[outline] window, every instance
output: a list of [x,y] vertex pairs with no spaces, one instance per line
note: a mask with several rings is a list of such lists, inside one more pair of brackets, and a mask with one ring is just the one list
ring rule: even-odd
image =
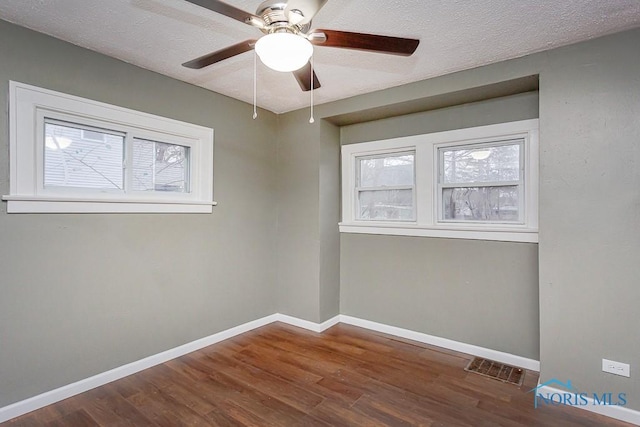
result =
[[531,242],[537,242],[538,120],[521,121],[438,133],[347,145],[342,147],[342,173],[343,218],[340,227],[340,232],[368,233]]
[[212,196],[213,174],[213,130],[190,124],[17,83],[10,82],[10,194],[2,198],[8,201],[8,212],[181,212],[210,213],[214,204]]
[[133,147],[133,191],[162,191],[188,193],[189,189],[188,185],[189,181],[188,168],[190,147],[134,138]]
[[387,155],[365,156],[357,158],[358,180],[356,200],[358,204],[357,215],[358,220],[383,220],[392,221],[413,220],[415,216],[414,207],[414,152],[396,153]]
[[[123,160],[126,134],[106,131],[88,131],[79,124],[56,121],[45,117],[44,124],[45,145],[44,150],[44,189],[65,188],[108,190],[122,190],[124,186]],[[102,135],[101,140],[84,138],[85,132]]]
[[439,170],[438,209],[440,221],[455,222],[518,223],[522,223],[521,195],[524,188],[522,160],[521,156],[523,140],[447,147],[439,148]]

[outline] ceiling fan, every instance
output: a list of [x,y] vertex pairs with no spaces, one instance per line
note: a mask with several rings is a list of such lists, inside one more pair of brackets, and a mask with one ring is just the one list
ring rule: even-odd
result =
[[266,0],[259,5],[254,15],[218,0],[185,0],[257,28],[266,34],[258,39],[250,39],[184,63],[183,66],[194,69],[200,69],[229,58],[254,49],[264,64],[277,71],[292,72],[303,91],[320,88],[320,83],[309,61],[313,52],[313,45],[340,48],[362,50],[381,53],[408,56],[414,53],[419,43],[417,39],[402,38],[371,34],[321,29],[311,29],[311,20],[328,0]]

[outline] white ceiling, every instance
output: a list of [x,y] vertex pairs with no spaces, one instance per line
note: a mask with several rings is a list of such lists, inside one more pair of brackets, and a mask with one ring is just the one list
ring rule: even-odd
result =
[[[411,58],[323,47],[315,47],[314,66],[322,87],[314,92],[315,104],[327,102],[500,61],[640,26],[640,0],[329,0],[313,21],[312,27],[416,38],[421,40],[418,50]],[[263,34],[257,29],[182,0],[0,0],[0,18],[171,77],[250,103],[253,98],[253,52],[248,52],[201,70],[192,70],[180,66],[183,62]],[[258,63],[258,105],[278,114],[309,105],[309,93],[302,93],[292,74],[273,71]],[[261,0],[228,0],[229,4],[253,13]]]

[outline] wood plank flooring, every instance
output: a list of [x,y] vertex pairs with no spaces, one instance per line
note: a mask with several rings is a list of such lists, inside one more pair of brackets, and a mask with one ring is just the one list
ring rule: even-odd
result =
[[319,334],[279,323],[274,323],[122,379],[7,422],[0,426],[347,426],[624,426],[630,425],[582,410],[568,407],[542,407],[534,410],[532,388],[536,386],[538,375],[527,370],[523,386],[519,387],[463,371],[470,356],[342,324]]

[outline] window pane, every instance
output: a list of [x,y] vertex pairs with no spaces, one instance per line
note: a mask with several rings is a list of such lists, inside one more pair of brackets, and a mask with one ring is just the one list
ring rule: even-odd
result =
[[359,183],[359,187],[371,187],[394,186],[406,185],[413,186],[414,182],[414,153],[409,154],[389,155],[384,157],[359,159],[360,172]]
[[442,174],[444,183],[471,183],[513,181],[520,181],[520,144],[474,148],[468,147],[452,149],[443,149],[443,165],[444,169]]
[[189,180],[189,147],[146,140],[135,138],[133,144],[133,191],[153,191],[176,192],[184,193],[189,192],[188,184]]
[[477,187],[451,188],[443,189],[442,197],[443,207],[443,220],[468,221],[506,221],[515,222],[519,220],[519,191],[518,186],[504,186],[500,187]]
[[377,190],[375,191],[360,191],[358,196],[359,198],[359,219],[370,220],[414,220],[413,205],[413,190]]
[[84,130],[71,124],[45,123],[44,178],[44,187],[66,187],[123,190],[123,158],[124,136],[97,131],[91,131],[94,136],[98,134],[102,135],[102,140],[88,139],[83,138]]

